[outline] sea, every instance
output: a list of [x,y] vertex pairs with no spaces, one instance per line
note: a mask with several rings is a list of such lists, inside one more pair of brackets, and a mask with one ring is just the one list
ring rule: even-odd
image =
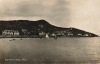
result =
[[37,38],[1,38],[0,41],[0,64],[100,64],[100,37],[79,37],[81,38],[77,37],[78,38],[72,37],[74,38],[70,37],[62,37],[64,38],[59,38],[55,39],[51,38],[41,38],[43,39]]

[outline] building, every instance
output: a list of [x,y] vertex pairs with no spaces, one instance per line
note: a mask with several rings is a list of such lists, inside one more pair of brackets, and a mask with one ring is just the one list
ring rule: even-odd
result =
[[46,35],[46,33],[44,32],[39,32],[39,36],[40,38],[44,38]]
[[29,33],[27,29],[22,29],[23,35],[28,35]]
[[82,34],[80,33],[77,34],[78,36],[82,36]]
[[19,31],[17,30],[4,30],[2,33],[2,35],[19,35]]

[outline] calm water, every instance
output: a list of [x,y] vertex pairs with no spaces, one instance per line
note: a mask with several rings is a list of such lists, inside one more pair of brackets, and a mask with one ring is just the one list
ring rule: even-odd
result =
[[30,38],[25,38],[21,40],[18,38],[14,40],[10,38],[8,39],[0,39],[0,60],[1,64],[99,64],[100,62],[100,39],[99,37],[97,38],[58,38],[57,40],[53,39],[42,39],[32,38],[28,39]]

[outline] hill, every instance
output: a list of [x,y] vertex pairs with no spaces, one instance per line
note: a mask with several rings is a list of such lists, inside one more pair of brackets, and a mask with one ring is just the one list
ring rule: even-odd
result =
[[50,24],[45,20],[32,21],[28,20],[11,20],[7,21],[0,21],[0,33],[1,37],[9,37],[7,36],[12,37],[34,37],[32,36],[37,37],[41,37],[39,36],[45,37],[47,33],[49,36],[50,37],[51,37],[55,35],[58,37],[98,37],[98,35],[88,32],[75,28],[68,28],[58,27]]

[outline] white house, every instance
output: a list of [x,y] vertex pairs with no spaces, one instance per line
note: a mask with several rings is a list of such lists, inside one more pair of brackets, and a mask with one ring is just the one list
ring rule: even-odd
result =
[[28,30],[26,29],[22,29],[22,33],[23,31],[24,35],[27,35],[28,34]]
[[2,33],[2,35],[19,35],[19,31],[17,30],[4,30]]

